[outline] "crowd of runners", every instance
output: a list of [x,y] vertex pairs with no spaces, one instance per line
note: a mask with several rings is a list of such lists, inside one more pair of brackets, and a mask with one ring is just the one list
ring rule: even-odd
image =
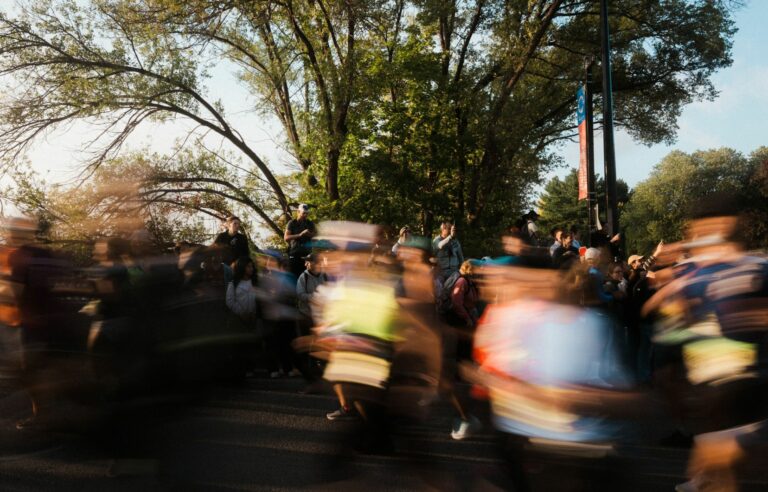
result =
[[[435,237],[422,237],[405,225],[389,245],[377,225],[345,222],[313,223],[304,204],[284,232],[288,253],[261,249],[254,256],[235,216],[209,246],[179,244],[174,255],[154,251],[145,231],[97,241],[91,267],[77,269],[35,241],[34,224],[18,218],[6,224],[0,309],[4,330],[20,334],[20,380],[33,401],[30,417],[18,423],[19,430],[42,424],[62,393],[85,387],[118,401],[174,384],[259,376],[305,378],[305,392],[333,391],[339,406],[328,409],[327,419],[357,422],[352,448],[363,453],[397,453],[392,437],[401,422],[429,420],[432,407],[442,401],[454,408],[455,423],[444,431],[456,440],[468,439],[485,427],[500,435],[507,476],[515,490],[527,490],[529,463],[543,449],[599,464],[588,480],[591,489],[620,489],[621,472],[611,465],[611,450],[617,443],[691,438],[690,481],[677,487],[681,490],[736,490],[743,471],[761,460],[768,442],[766,374],[768,351],[768,260],[741,249],[738,211],[729,210],[726,199],[701,205],[681,241],[620,259],[615,238],[593,233],[586,241],[578,237],[577,228],[556,228],[542,235],[535,212],[524,215],[501,239],[504,256],[466,258],[454,224],[444,221]],[[54,371],[60,384],[51,384]]]

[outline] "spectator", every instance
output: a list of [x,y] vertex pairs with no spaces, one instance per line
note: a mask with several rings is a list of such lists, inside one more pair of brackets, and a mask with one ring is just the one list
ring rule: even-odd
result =
[[612,263],[609,267],[609,275],[606,284],[606,291],[613,294],[614,299],[626,299],[628,287],[628,282],[625,277],[624,266],[620,263]]
[[562,232],[560,237],[561,245],[554,251],[553,258],[554,265],[559,268],[563,266],[567,262],[572,259],[579,257],[579,250],[572,243],[572,236],[570,232]]
[[478,315],[477,305],[479,298],[478,290],[473,278],[473,267],[471,261],[467,260],[462,263],[459,271],[460,275],[453,287],[451,295],[451,303],[452,307],[451,316],[454,325],[464,326],[473,329],[477,323]]
[[[473,266],[470,259],[462,263],[459,271],[460,275],[453,286],[451,293],[451,310],[447,318],[448,324],[460,329],[456,330],[446,330],[443,336],[444,354],[444,379],[456,378],[457,362],[464,360],[471,360],[472,350],[472,340],[479,316],[478,310],[479,292],[473,276]],[[475,433],[481,426],[480,421],[469,412],[469,402],[463,400],[454,388],[451,388],[451,402],[458,414],[458,418],[453,423],[451,437],[456,440],[461,440]]]
[[601,259],[601,253],[599,249],[595,248],[589,248],[585,254],[585,260],[587,268],[587,281],[585,286],[584,301],[585,305],[596,307],[607,307],[614,298],[604,291],[604,275],[598,266]]
[[558,227],[553,227],[550,232],[553,239],[553,244],[549,248],[550,256],[554,257],[556,251],[562,244],[561,240],[561,236],[563,232],[562,228]]
[[397,241],[393,246],[391,250],[392,256],[397,257],[397,253],[400,247],[407,242],[412,236],[409,226],[405,226],[400,229],[399,233],[399,237]]
[[642,382],[647,382],[651,380],[654,351],[652,341],[653,325],[640,314],[643,306],[653,293],[648,281],[654,274],[649,270],[655,262],[657,256],[663,251],[663,241],[658,244],[656,249],[652,255],[645,257],[638,255],[633,255],[628,258],[629,269],[627,293],[628,297],[625,305],[627,324],[628,351],[630,360],[635,362],[630,366],[636,371],[637,379]]
[[580,241],[579,232],[578,228],[574,225],[575,226],[571,226],[570,230],[572,238],[572,245],[578,249],[581,248],[582,245]]
[[432,244],[433,254],[436,257],[438,270],[437,275],[439,285],[452,274],[458,271],[464,260],[462,249],[460,244],[456,237],[456,226],[449,221],[445,221],[441,225],[440,235],[434,239]]
[[301,314],[311,320],[312,316],[311,302],[314,294],[318,287],[328,281],[327,275],[321,271],[321,266],[319,258],[316,254],[310,254],[304,258],[305,262],[306,270],[299,276],[296,288],[298,300],[298,308]]
[[540,216],[533,210],[531,210],[523,216],[525,223],[521,231],[522,238],[530,245],[538,246],[539,242],[538,229],[536,222]]
[[255,317],[257,305],[257,294],[255,289],[256,281],[256,271],[254,263],[248,256],[238,258],[233,267],[233,278],[227,287],[226,298],[226,305],[233,313],[245,321],[252,321]]
[[231,264],[240,258],[249,256],[249,248],[247,238],[240,232],[241,222],[239,218],[235,216],[229,216],[225,223],[226,230],[217,235],[213,244],[224,246],[222,253],[223,262],[227,264]]
[[626,307],[628,292],[628,282],[625,276],[625,272],[623,264],[619,263],[613,263],[609,265],[607,279],[604,285],[604,291],[613,297],[613,301],[611,307],[611,313],[614,318],[622,330],[626,325]]
[[310,207],[306,204],[300,204],[297,210],[297,218],[288,222],[284,235],[284,239],[289,245],[288,256],[289,254],[289,270],[298,278],[304,270],[304,258],[311,253],[310,241],[316,234],[316,228],[314,223],[308,217]]

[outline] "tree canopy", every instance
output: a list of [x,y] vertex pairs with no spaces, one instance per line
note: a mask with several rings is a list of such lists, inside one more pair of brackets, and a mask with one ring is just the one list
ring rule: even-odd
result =
[[[547,182],[538,200],[541,228],[548,233],[554,227],[563,228],[576,226],[585,239],[589,233],[587,229],[588,219],[586,200],[578,200],[578,170],[574,169],[563,178],[556,177]],[[606,206],[605,183],[603,178],[598,176],[596,180],[596,196],[601,224],[605,223],[605,212]],[[617,179],[617,201],[620,212],[630,199],[629,187],[623,180]]]
[[[333,2],[325,0],[20,0],[19,5],[0,14],[0,72],[8,82],[0,106],[0,157],[15,163],[30,145],[51,130],[84,120],[104,130],[94,141],[82,144],[92,169],[122,154],[125,141],[138,126],[184,120],[196,124],[191,141],[216,142],[239,160],[225,201],[242,199],[245,179],[257,180],[261,186],[249,189],[249,209],[262,224],[277,234],[298,199],[317,205],[317,217],[368,221],[392,225],[416,224],[428,235],[439,218],[452,218],[469,230],[477,248],[483,248],[524,208],[533,186],[556,161],[557,143],[574,137],[575,88],[583,79],[584,58],[600,53],[598,0],[390,0]],[[672,142],[681,108],[692,101],[715,97],[710,75],[731,63],[732,3],[722,0],[615,0],[610,5],[615,121],[641,143]],[[220,96],[206,86],[213,66],[231,64],[236,78],[258,101],[254,110],[275,118],[282,125],[285,147],[295,160],[297,189],[286,188],[286,183],[250,143],[247,128],[236,128]],[[207,194],[210,182],[199,181],[176,193]],[[596,116],[599,121],[600,85],[597,79]],[[212,152],[207,156],[225,166],[231,165]],[[196,202],[178,201],[179,208]]]
[[761,147],[746,157],[733,149],[723,148],[695,152],[690,154],[678,151],[672,152],[656,165],[650,176],[636,186],[621,218],[622,228],[626,233],[628,252],[643,254],[650,252],[659,240],[669,242],[681,240],[685,225],[696,203],[718,193],[732,194],[743,212],[745,222],[743,228],[747,248],[765,248],[768,244],[768,147]]

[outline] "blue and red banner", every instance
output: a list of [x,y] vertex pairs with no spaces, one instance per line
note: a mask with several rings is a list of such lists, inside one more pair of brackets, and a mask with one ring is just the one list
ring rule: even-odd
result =
[[577,121],[579,133],[580,151],[578,178],[579,191],[578,194],[578,200],[582,200],[588,198],[588,153],[586,107],[585,88],[581,85],[577,92]]

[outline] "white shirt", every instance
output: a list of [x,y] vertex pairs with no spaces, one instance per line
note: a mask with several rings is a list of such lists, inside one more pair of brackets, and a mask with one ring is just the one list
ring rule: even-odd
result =
[[232,281],[228,285],[226,295],[226,305],[232,312],[242,317],[246,317],[255,314],[256,310],[256,304],[257,294],[250,280],[244,278],[235,286]]

